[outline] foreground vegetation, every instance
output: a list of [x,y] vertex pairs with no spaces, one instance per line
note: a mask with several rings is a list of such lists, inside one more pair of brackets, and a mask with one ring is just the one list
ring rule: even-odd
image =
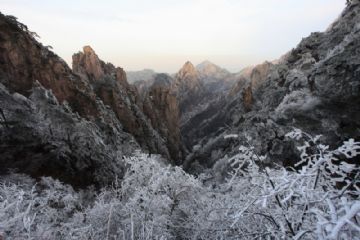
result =
[[[265,156],[260,156],[253,152],[250,139],[246,146],[240,146],[238,155],[219,161],[224,169],[230,169],[223,182],[215,181],[213,171],[195,177],[186,173],[180,167],[166,166],[159,157],[137,153],[132,157],[125,159],[128,169],[124,179],[116,182],[110,187],[97,191],[91,189],[76,191],[54,179],[45,177],[39,182],[35,183],[31,178],[20,174],[12,174],[2,178],[0,186],[0,235],[6,239],[360,239],[359,165],[352,163],[353,158],[360,155],[360,143],[350,139],[341,146],[332,150],[320,143],[321,136],[312,137],[296,129],[286,136],[298,143],[301,161],[295,166],[296,170],[279,167],[270,169],[262,167]],[[234,134],[226,137],[238,137]]]

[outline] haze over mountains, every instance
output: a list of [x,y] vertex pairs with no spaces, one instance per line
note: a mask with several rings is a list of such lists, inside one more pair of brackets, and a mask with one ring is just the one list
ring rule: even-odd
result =
[[[312,169],[311,161],[327,162],[321,177],[318,173],[314,184],[312,179],[306,189],[324,191],[310,196],[315,198],[309,203],[301,203],[301,211],[306,212],[319,196],[329,189],[345,186],[345,190],[329,200],[338,199],[344,195],[358,207],[357,177],[359,173],[360,107],[360,2],[351,1],[336,21],[324,32],[316,32],[301,40],[298,45],[276,61],[250,66],[237,73],[232,73],[207,60],[195,66],[187,60],[175,74],[158,73],[152,70],[126,72],[123,68],[104,62],[91,46],[85,46],[72,56],[72,69],[47,47],[38,42],[34,33],[12,16],[0,15],[0,175],[12,177],[13,170],[35,180],[45,177],[57,179],[77,189],[89,189],[95,186],[97,190],[120,184],[120,189],[133,189],[108,198],[122,203],[110,205],[106,222],[98,236],[121,235],[111,227],[112,211],[117,206],[126,206],[116,214],[128,235],[134,239],[133,215],[137,217],[136,236],[140,239],[142,223],[156,215],[156,211],[144,217],[144,202],[151,204],[151,210],[166,205],[158,216],[166,218],[157,233],[165,231],[169,239],[188,239],[187,233],[199,229],[177,227],[199,218],[195,205],[224,209],[220,202],[234,203],[240,193],[222,185],[231,176],[240,179],[255,169],[260,176],[265,168],[265,179],[270,179],[268,186],[272,192],[268,194],[279,211],[269,230],[274,236],[293,237],[303,234],[302,225],[283,213],[297,204],[282,206],[278,198],[283,197],[283,204],[298,196],[289,190],[279,195],[274,185],[278,172],[269,174],[267,168],[288,167],[296,174],[299,162]],[[309,149],[298,156],[299,145],[289,140],[288,134],[295,128],[314,135],[321,135],[321,140],[333,149],[349,139],[348,145],[354,149],[338,150],[334,156],[325,154],[329,147],[317,144],[318,139],[305,141],[304,146]],[[214,210],[205,208],[202,224],[210,215],[220,224],[223,216],[209,213]],[[206,232],[202,226],[199,239],[216,239],[216,231]],[[201,196],[191,197],[201,191],[210,192],[208,181],[214,190],[203,203]],[[262,184],[255,181],[256,176],[251,175],[248,192]],[[230,239],[236,239],[238,232],[220,231]],[[228,230],[238,223],[232,219],[225,221]],[[180,203],[192,200],[200,201],[190,207]],[[265,197],[262,215],[269,215]],[[349,218],[356,225],[358,211]],[[304,160],[304,156],[318,151],[321,153]],[[66,220],[72,219],[76,210],[72,210]],[[278,218],[285,230],[278,230]],[[249,206],[261,201],[255,197]],[[176,183],[176,178],[187,180],[183,183]],[[0,239],[5,231],[0,224]],[[318,188],[318,178],[323,178],[320,182],[324,187]],[[316,175],[312,172],[297,179]],[[239,171],[232,176],[228,169]],[[339,169],[331,164],[338,160]],[[162,196],[154,205],[152,199]],[[291,174],[282,168],[285,177]],[[257,221],[254,214],[250,214],[253,222]],[[8,235],[14,237],[15,227]],[[246,162],[255,156],[257,161]],[[295,222],[287,224],[290,218]],[[244,227],[240,223],[237,229]]]

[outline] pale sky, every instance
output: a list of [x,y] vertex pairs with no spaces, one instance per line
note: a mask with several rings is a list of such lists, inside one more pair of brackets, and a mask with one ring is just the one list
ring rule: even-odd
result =
[[161,72],[175,72],[188,60],[196,64],[204,60],[209,60],[231,71],[237,71],[246,66],[276,59],[297,45],[303,37],[307,36],[312,32],[325,30],[339,15],[345,6],[345,0],[51,0],[0,0],[0,11],[6,14],[13,15],[28,26],[30,30],[39,33],[41,42],[45,45],[51,45],[56,53],[71,65],[71,58],[72,54],[81,50],[83,45],[90,45],[97,53],[101,59],[130,71],[148,68]]

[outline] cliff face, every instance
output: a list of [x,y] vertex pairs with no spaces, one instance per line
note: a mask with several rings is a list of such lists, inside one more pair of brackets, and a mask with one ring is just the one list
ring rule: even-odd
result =
[[245,71],[241,74],[237,76],[239,78],[237,82],[233,85],[229,92],[229,97],[231,98],[238,97],[242,96],[242,100],[243,106],[246,111],[250,111],[254,102],[253,99],[253,94],[257,89],[266,79],[273,65],[273,64],[269,62],[265,62],[256,66],[251,68],[251,71]]
[[9,169],[19,172],[26,173],[34,177],[51,176],[59,179],[76,187],[83,187],[93,184],[99,186],[108,184],[117,177],[121,178],[124,173],[124,166],[121,161],[123,156],[127,156],[140,147],[134,138],[125,132],[113,113],[106,108],[100,101],[95,102],[102,117],[92,121],[87,120],[79,116],[78,112],[73,112],[68,105],[59,103],[51,90],[47,90],[39,83],[35,83],[28,98],[18,93],[10,93],[4,85],[0,84],[0,104],[1,108],[0,127],[0,148],[1,152],[0,163],[0,174],[4,173]]
[[[294,147],[285,140],[284,136],[293,126],[314,134],[323,134],[323,140],[331,145],[336,145],[349,138],[360,139],[360,117],[360,59],[358,50],[360,46],[360,7],[358,2],[352,2],[343,12],[339,18],[324,32],[313,33],[308,37],[303,39],[298,46],[284,56],[276,63],[267,63],[257,66],[251,70],[250,76],[243,76],[232,89],[231,94],[221,99],[193,117],[183,128],[187,130],[186,139],[193,139],[191,145],[198,145],[195,151],[189,156],[185,165],[189,165],[195,161],[210,167],[216,159],[236,151],[235,147],[248,141],[242,136],[248,136],[257,151],[262,154],[267,154],[267,163],[279,161],[284,164],[292,164],[298,160],[294,158]],[[241,139],[224,139],[223,136],[229,133],[238,133]]]
[[[89,82],[93,89],[96,96],[100,98],[104,104],[108,106],[113,110],[117,117],[123,125],[126,131],[133,134],[137,139],[141,141],[141,144],[146,144],[141,137],[143,134],[143,128],[145,127],[149,128],[151,126],[146,126],[146,122],[145,118],[137,120],[136,111],[140,111],[136,105],[137,95],[136,89],[132,88],[127,82],[125,72],[120,68],[115,68],[112,64],[101,61],[90,46],[85,46],[82,52],[73,55],[73,72],[86,81]],[[155,152],[155,147],[153,146],[151,150]]]
[[238,80],[234,83],[229,93],[230,96],[232,97],[239,93],[240,91],[244,89],[244,84],[251,85],[251,87],[252,91],[256,90],[266,79],[270,71],[273,64],[269,62],[265,62],[263,63],[255,66],[250,69],[246,69],[239,74],[237,76]]
[[175,95],[171,93],[171,77],[165,74],[156,74],[153,83],[146,92],[144,100],[144,112],[150,119],[152,124],[159,132],[164,138],[168,140],[167,145],[171,156],[174,156],[174,159],[177,159],[176,164],[182,164],[183,156],[184,152],[182,144],[182,140],[180,130],[180,113],[177,99]]
[[82,74],[83,76],[93,80],[94,79],[100,79],[104,77],[105,73],[104,71],[108,69],[105,68],[105,63],[101,62],[97,55],[96,54],[90,46],[87,46],[83,47],[83,53],[80,52],[80,53],[73,55],[73,64],[72,68],[75,73]]
[[97,116],[99,113],[95,101],[96,96],[91,91],[88,84],[73,74],[71,70],[64,61],[57,56],[47,48],[38,43],[28,31],[25,26],[19,23],[13,18],[7,18],[1,14],[0,25],[0,46],[1,50],[0,55],[0,62],[1,66],[0,71],[1,83],[8,87],[10,91],[19,93],[25,96],[29,96],[31,88],[36,80],[43,86],[48,89],[52,89],[53,93],[60,102],[67,101],[74,110],[84,117]]

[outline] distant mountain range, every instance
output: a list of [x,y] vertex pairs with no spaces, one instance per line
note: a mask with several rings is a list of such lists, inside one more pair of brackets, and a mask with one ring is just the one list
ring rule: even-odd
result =
[[[231,73],[227,70],[207,60],[206,60],[195,66],[195,68],[199,75],[202,80],[208,82],[222,80],[226,80],[230,78],[232,77],[230,76],[235,76],[238,74],[233,74]],[[156,74],[157,74],[154,70],[150,69],[143,69],[145,70],[135,71],[126,71],[127,77],[127,79],[129,83],[133,83],[141,81],[147,81],[153,79]],[[176,74],[169,74],[170,76],[174,76]]]

